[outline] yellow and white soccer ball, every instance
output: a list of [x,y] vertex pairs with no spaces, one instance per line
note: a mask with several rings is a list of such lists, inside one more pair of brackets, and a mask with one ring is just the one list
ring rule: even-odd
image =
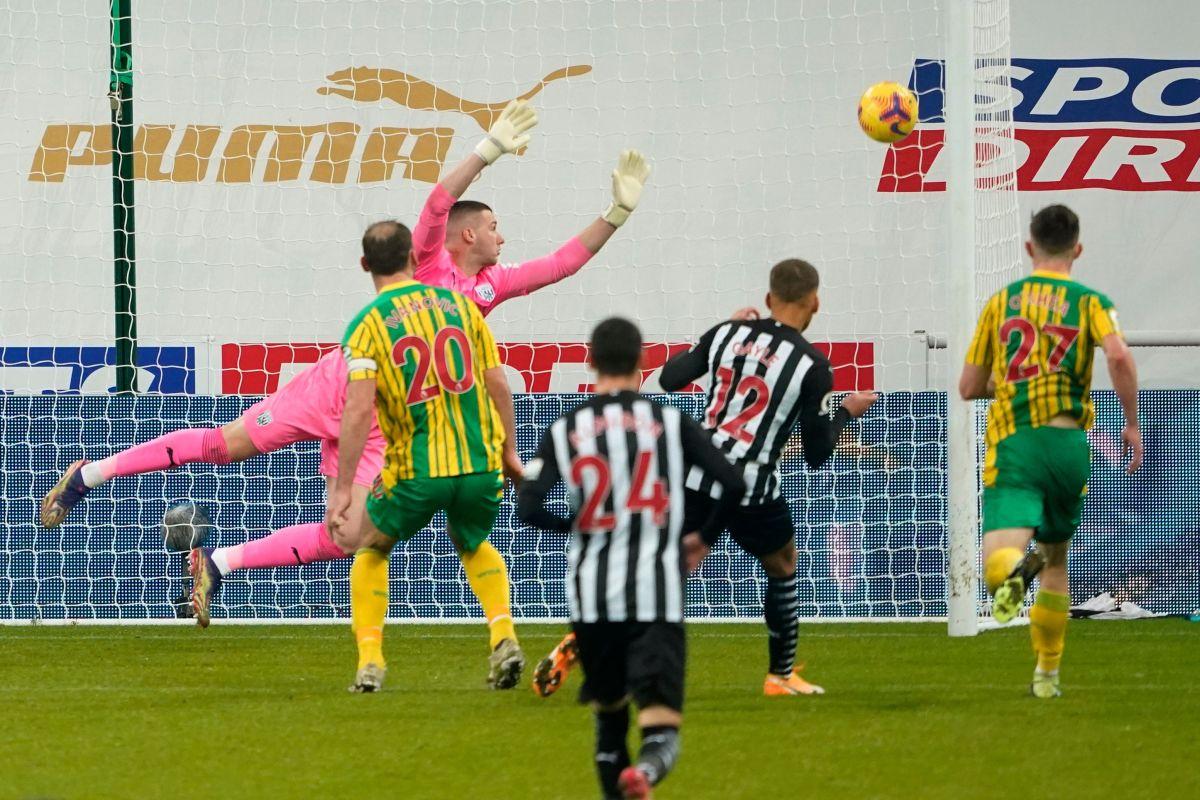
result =
[[873,140],[884,143],[897,142],[910,134],[918,122],[918,100],[914,93],[906,87],[898,83],[889,81],[878,83],[869,87],[863,94],[858,107],[858,116],[860,125],[865,133]]

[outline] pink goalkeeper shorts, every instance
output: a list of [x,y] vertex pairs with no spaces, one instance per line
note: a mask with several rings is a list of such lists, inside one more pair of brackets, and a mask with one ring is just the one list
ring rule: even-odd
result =
[[[254,404],[243,413],[242,419],[250,439],[259,451],[265,453],[273,452],[301,441],[319,441],[321,445],[320,475],[336,477],[338,472],[340,420],[345,397],[346,377],[345,363],[339,351],[332,351],[311,367],[301,373],[275,393]],[[354,478],[355,484],[371,486],[382,469],[386,442],[377,424],[374,420]]]

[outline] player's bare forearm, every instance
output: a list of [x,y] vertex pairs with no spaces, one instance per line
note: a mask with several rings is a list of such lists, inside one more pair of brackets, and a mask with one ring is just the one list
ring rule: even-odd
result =
[[994,385],[990,379],[990,372],[987,368],[973,364],[965,364],[960,378],[959,387],[960,396],[965,401],[980,399],[991,399],[994,395]]
[[1132,352],[1121,336],[1117,334],[1111,334],[1102,341],[1111,382],[1123,408],[1127,426],[1138,427],[1138,410],[1137,399],[1138,381],[1136,364]]
[[351,487],[373,422],[376,385],[376,379],[364,379],[350,382],[347,389],[346,403],[343,411],[339,434],[339,453],[337,489],[348,491]]
[[506,436],[505,448],[515,451],[516,443],[515,418],[513,399],[503,368],[498,366],[487,369],[484,373],[486,388],[499,413]]
[[462,196],[470,185],[483,170],[486,165],[482,158],[473,152],[468,155],[448,173],[443,176],[439,182],[443,189],[457,200]]
[[609,240],[616,231],[616,227],[600,216],[578,234],[577,239],[591,254],[595,255]]

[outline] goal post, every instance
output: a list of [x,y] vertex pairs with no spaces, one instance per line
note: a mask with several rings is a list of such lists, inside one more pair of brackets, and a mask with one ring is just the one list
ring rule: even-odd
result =
[[958,395],[956,367],[964,363],[975,311],[975,268],[976,258],[975,175],[975,2],[950,2],[946,4],[945,98],[947,175],[947,312],[948,363],[946,371],[947,413],[947,551],[948,631],[951,636],[973,636],[978,630],[977,586],[978,536],[977,451],[973,403],[963,402]]

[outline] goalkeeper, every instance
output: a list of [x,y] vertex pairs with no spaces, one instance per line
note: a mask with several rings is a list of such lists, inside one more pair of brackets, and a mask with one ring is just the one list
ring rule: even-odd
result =
[[481,143],[436,185],[427,199],[413,234],[413,250],[417,260],[416,279],[425,284],[453,289],[473,300],[485,314],[503,301],[519,297],[573,275],[603,247],[636,207],[650,169],[641,154],[633,150],[623,151],[612,174],[613,201],[604,213],[552,254],[517,264],[499,263],[504,242],[493,210],[482,202],[459,199],[484,168],[504,154],[522,148],[529,142],[527,131],[538,122],[534,110],[518,100],[508,106]]

